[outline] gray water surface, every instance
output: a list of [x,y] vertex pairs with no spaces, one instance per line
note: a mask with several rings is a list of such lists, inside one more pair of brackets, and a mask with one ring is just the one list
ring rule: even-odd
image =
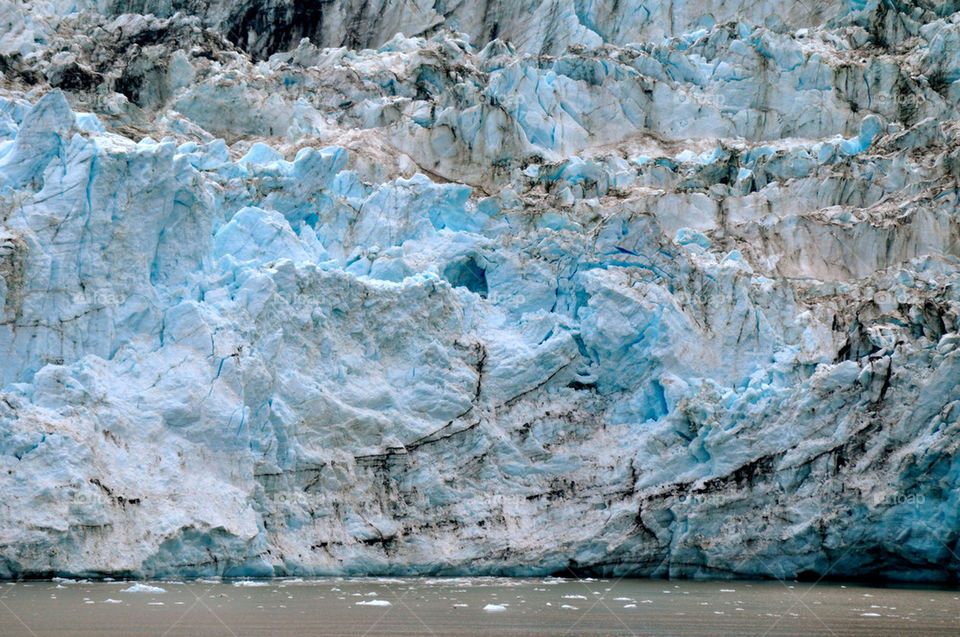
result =
[[132,582],[38,581],[0,584],[0,636],[91,635],[233,636],[262,635],[308,636],[325,635],[462,635],[556,636],[560,635],[851,636],[960,635],[960,591],[874,588],[853,585],[764,582],[677,582],[634,580],[465,578],[461,579],[331,579],[221,580]]

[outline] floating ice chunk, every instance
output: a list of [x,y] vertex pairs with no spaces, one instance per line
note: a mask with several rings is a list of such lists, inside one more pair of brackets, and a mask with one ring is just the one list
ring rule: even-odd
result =
[[373,600],[363,600],[359,601],[354,605],[364,606],[387,607],[392,606],[391,602],[385,600],[375,599]]
[[129,593],[142,593],[159,594],[166,593],[166,590],[160,587],[145,584],[137,582],[120,592]]
[[506,606],[499,604],[495,604],[489,603],[484,606],[482,610],[489,612],[501,612],[506,611]]

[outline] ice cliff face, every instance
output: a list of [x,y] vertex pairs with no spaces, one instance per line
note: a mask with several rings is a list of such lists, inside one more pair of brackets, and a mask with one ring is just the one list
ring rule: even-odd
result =
[[878,577],[956,582],[960,528],[960,220],[958,216],[960,56],[960,5],[919,1],[487,1],[33,0],[0,8],[0,574],[149,575],[325,573],[594,573],[671,576]]

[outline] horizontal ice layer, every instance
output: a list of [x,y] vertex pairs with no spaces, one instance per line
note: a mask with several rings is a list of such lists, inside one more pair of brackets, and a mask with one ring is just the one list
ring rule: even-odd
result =
[[[739,19],[783,29],[815,26],[829,20],[866,21],[878,5],[873,2],[831,3],[811,0],[805,3],[777,1],[761,5],[737,0],[712,0],[700,3],[671,0],[653,3],[636,0],[523,0],[507,3],[484,0],[474,3],[382,0],[338,0],[315,6],[288,0],[253,2],[246,0],[215,0],[199,7],[183,0],[112,0],[99,5],[114,13],[150,13],[167,18],[177,11],[199,11],[205,23],[219,30],[232,42],[259,58],[293,47],[300,38],[308,38],[325,47],[378,48],[398,33],[408,36],[425,35],[442,25],[463,33],[481,45],[496,38],[514,41],[525,54],[546,55],[561,53],[570,45],[593,46],[605,42],[620,44],[656,40],[705,31],[716,24]],[[930,6],[913,13],[904,21],[908,25],[920,16],[948,13],[945,7]]]
[[[950,50],[955,19],[944,7],[800,6],[666,3],[642,11],[636,3],[574,2],[500,6],[483,18],[477,5],[331,3],[321,32],[309,32],[299,5],[213,3],[201,19],[221,28],[240,15],[247,31],[226,36],[258,56],[290,48],[257,64],[172,4],[121,7],[161,14],[104,16],[87,7],[36,2],[4,24],[20,53],[4,52],[0,95],[0,576],[54,573],[142,575],[333,573],[591,573],[685,576],[864,576],[949,581],[957,571],[960,386],[956,118]],[[335,41],[336,24],[363,25]],[[260,28],[271,15],[288,31]]]

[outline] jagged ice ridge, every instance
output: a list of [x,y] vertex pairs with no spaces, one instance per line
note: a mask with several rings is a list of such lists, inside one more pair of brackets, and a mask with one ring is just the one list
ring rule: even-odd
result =
[[27,575],[588,574],[688,577],[863,577],[956,582],[960,559],[960,221],[958,217],[960,58],[960,4],[914,1],[544,0],[533,2],[218,0],[16,0],[0,10],[0,578]]

